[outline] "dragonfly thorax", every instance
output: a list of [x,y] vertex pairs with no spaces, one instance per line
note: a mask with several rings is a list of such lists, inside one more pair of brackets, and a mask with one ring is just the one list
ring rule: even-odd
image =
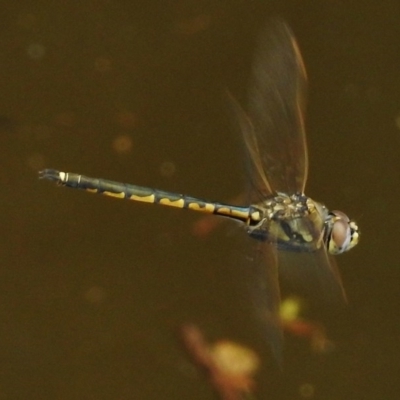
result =
[[275,196],[267,198],[265,201],[257,205],[262,211],[264,216],[270,220],[279,221],[287,221],[306,216],[315,211],[316,207],[314,202],[308,197],[303,194],[286,195],[288,194],[278,192]]
[[254,215],[259,215],[258,219],[249,224],[248,233],[256,239],[276,243],[278,249],[286,251],[309,252],[318,250],[324,244],[329,253],[336,255],[346,251],[355,246],[358,242],[359,235],[356,223],[348,218],[343,212],[337,211],[329,212],[325,206],[302,194],[289,195],[282,193],[277,194],[254,206]]
[[328,213],[325,207],[315,202],[307,196],[300,194],[288,195],[284,193],[278,193],[253,207],[259,211],[260,219],[248,227],[248,233],[256,239],[269,241],[277,244],[278,249],[289,251],[309,252],[314,251],[321,246],[323,239],[322,233],[324,225],[325,217]]

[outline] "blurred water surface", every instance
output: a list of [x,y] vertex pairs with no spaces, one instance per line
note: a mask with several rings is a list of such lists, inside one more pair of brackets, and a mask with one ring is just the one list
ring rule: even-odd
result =
[[[208,379],[184,348],[178,332],[181,324],[195,323],[210,343],[222,339],[236,340],[256,350],[262,361],[257,380],[259,399],[388,400],[398,398],[399,322],[399,292],[400,264],[397,242],[400,220],[398,211],[400,123],[400,31],[398,2],[390,0],[352,4],[324,1],[315,3],[238,1],[110,2],[103,0],[72,4],[27,1],[2,4],[0,14],[0,145],[1,220],[0,273],[0,399],[218,399]],[[279,12],[291,25],[299,41],[310,79],[307,124],[310,159],[310,173],[307,194],[335,209],[343,209],[358,221],[362,235],[359,247],[338,259],[349,300],[349,312],[339,315],[310,309],[306,317],[319,322],[334,345],[334,352],[315,352],[306,336],[287,334],[284,373],[276,371],[263,344],[234,289],[241,281],[229,262],[233,243],[228,229],[201,238],[192,231],[199,216],[177,210],[117,201],[53,187],[37,180],[37,170],[47,166],[227,202],[244,188],[241,150],[224,109],[223,91],[228,85],[239,97],[244,94],[255,28],[272,12]]]

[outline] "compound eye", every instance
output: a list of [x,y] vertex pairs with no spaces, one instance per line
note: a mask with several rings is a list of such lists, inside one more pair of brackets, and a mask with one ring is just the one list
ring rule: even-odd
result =
[[331,228],[328,235],[327,246],[329,253],[334,254],[339,254],[351,249],[358,243],[359,239],[359,233],[357,224],[349,219],[347,215],[340,211],[335,210],[329,214],[330,218],[329,224]]
[[331,233],[330,244],[330,252],[334,254],[338,254],[346,251],[349,245],[351,238],[351,234],[349,224],[348,222],[342,219],[337,219],[333,224]]
[[351,222],[347,215],[340,211],[335,210],[330,213],[331,219],[331,230],[329,236],[328,247],[328,251],[332,254],[339,254],[353,247],[352,243],[352,235]]

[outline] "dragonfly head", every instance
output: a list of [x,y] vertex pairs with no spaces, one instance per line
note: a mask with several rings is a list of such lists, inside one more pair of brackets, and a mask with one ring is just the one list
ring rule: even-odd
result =
[[326,224],[326,245],[329,253],[334,255],[342,253],[351,249],[359,242],[359,232],[357,224],[353,221],[349,219],[347,215],[340,211],[335,210],[330,212],[327,217],[325,224]]

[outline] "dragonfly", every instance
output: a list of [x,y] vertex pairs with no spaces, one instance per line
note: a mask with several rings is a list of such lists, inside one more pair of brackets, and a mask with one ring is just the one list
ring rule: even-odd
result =
[[245,150],[248,181],[248,204],[236,205],[204,200],[186,195],[103,179],[93,178],[79,174],[48,169],[39,172],[40,177],[55,182],[60,185],[118,198],[179,208],[220,216],[239,221],[244,228],[246,242],[254,255],[247,258],[249,270],[254,277],[251,291],[254,295],[257,316],[265,323],[266,333],[275,354],[280,353],[282,325],[279,321],[280,288],[279,275],[288,275],[311,289],[315,284],[320,286],[323,295],[331,298],[345,300],[345,294],[334,256],[352,249],[359,241],[359,230],[357,224],[341,211],[331,211],[323,204],[313,200],[304,194],[308,173],[308,155],[304,120],[307,79],[302,57],[292,31],[283,20],[270,20],[261,31],[256,44],[248,88],[247,104],[244,109],[230,94],[228,100],[236,125],[240,129]]

